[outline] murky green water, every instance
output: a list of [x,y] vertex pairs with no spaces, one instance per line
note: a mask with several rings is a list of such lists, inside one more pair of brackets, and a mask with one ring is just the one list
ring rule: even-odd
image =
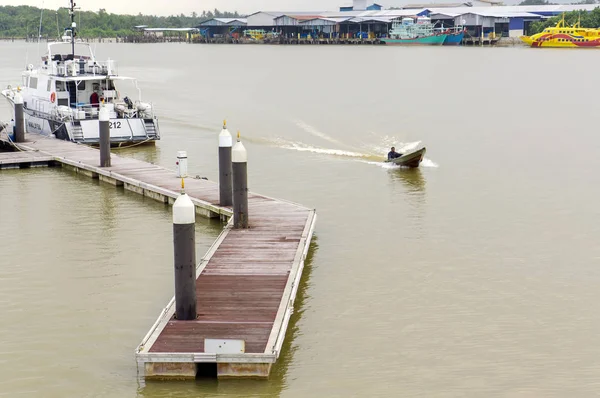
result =
[[[190,174],[217,180],[217,134],[225,117],[233,133],[239,129],[249,152],[250,189],[316,208],[319,216],[313,247],[283,354],[269,381],[227,381],[201,380],[194,383],[138,383],[134,349],[173,294],[170,210],[158,203],[55,169],[0,172],[0,299],[3,321],[0,327],[0,396],[161,397],[271,396],[536,397],[588,397],[598,394],[600,363],[598,303],[600,299],[600,212],[597,205],[600,138],[594,106],[599,77],[584,70],[597,59],[594,51],[511,48],[449,48],[315,47],[97,44],[98,56],[118,60],[120,74],[139,77],[144,100],[155,103],[164,139],[155,147],[120,152],[173,168],[178,149],[188,151]],[[429,149],[423,167],[417,170],[388,169],[379,162],[390,147],[415,146],[419,141]],[[0,59],[0,85],[17,82],[25,57],[24,43],[0,43],[5,56]],[[220,231],[220,224],[198,221],[198,255],[202,255]],[[29,63],[38,49],[29,46]],[[0,111],[8,117],[8,108],[3,102]]]

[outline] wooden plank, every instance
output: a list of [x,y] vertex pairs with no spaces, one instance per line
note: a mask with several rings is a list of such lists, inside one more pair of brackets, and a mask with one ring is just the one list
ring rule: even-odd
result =
[[200,321],[171,321],[164,330],[164,332],[152,347],[150,352],[154,353],[165,352],[167,353],[204,352],[204,338],[227,339],[240,339],[245,341],[246,353],[262,353],[268,337],[271,327],[271,322],[265,323],[258,323],[246,322],[238,323],[234,322],[222,323],[208,323]]

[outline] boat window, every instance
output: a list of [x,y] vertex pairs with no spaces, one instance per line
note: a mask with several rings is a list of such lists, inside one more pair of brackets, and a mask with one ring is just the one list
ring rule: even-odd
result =
[[37,77],[30,77],[29,87],[35,89],[37,89]]
[[82,91],[85,90],[85,81],[80,81],[82,82],[79,82],[78,86],[78,90]]
[[57,81],[56,84],[56,91],[65,91],[64,81]]
[[48,92],[52,91],[52,81],[50,80],[48,80],[47,86],[47,90]]

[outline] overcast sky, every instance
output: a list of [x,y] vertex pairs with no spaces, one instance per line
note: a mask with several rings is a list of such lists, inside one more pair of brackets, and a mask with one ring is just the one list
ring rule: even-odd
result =
[[[100,8],[105,8],[109,13],[126,14],[137,14],[170,15],[183,13],[188,15],[195,11],[199,13],[203,10],[213,10],[217,8],[222,11],[237,11],[243,14],[248,14],[259,10],[284,11],[331,11],[338,10],[340,5],[351,4],[353,0],[293,0],[289,1],[273,0],[179,0],[172,1],[156,0],[104,0],[100,1],[82,0],[75,0],[77,6],[87,11],[96,11]],[[59,7],[68,6],[68,0],[0,0],[0,5],[28,5],[48,9],[55,9]],[[434,2],[434,0],[425,1],[413,0],[385,0],[375,1],[387,8],[404,4],[424,2]],[[435,2],[457,2],[460,0],[435,0]],[[504,2],[510,4],[514,2],[510,0]]]

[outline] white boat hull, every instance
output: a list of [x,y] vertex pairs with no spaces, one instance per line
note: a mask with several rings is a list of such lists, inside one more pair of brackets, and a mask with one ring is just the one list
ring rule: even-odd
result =
[[[54,120],[45,119],[36,115],[31,109],[24,109],[24,117],[26,132],[38,134],[45,136],[87,144],[99,144],[99,123],[98,119],[75,120],[62,122]],[[155,141],[159,139],[158,131],[159,131],[157,118],[142,119],[138,118],[129,119],[125,118],[114,118],[109,120],[110,126],[110,139],[111,145],[133,144],[138,143]],[[10,98],[6,97],[12,108],[14,104]]]
[[26,132],[39,134],[48,136],[52,133],[52,128],[49,121],[32,115],[25,111],[24,113],[24,117]]

